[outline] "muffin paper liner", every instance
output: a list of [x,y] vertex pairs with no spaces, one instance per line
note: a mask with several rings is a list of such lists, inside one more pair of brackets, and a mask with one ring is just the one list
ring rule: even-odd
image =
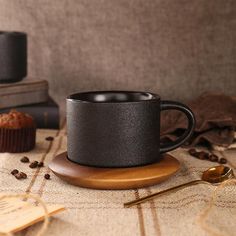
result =
[[0,152],[8,152],[13,153],[26,152],[32,150],[35,146],[36,133],[36,129],[37,128],[34,127],[30,128],[11,129],[7,128],[0,128]]

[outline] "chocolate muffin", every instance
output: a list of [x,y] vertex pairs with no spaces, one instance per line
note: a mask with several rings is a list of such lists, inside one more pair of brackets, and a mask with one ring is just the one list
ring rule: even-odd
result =
[[0,114],[0,152],[9,152],[13,153],[26,152],[34,148],[35,144],[36,134],[36,125],[33,119],[30,115],[14,110],[11,110],[9,113],[5,114]]

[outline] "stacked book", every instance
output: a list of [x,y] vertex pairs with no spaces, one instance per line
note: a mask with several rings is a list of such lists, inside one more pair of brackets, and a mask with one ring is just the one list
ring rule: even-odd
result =
[[13,109],[22,112],[27,113],[32,116],[35,120],[38,128],[55,129],[59,129],[59,108],[55,101],[49,96],[48,91],[48,82],[44,80],[35,80],[27,78],[20,82],[0,84],[0,113],[5,113]]

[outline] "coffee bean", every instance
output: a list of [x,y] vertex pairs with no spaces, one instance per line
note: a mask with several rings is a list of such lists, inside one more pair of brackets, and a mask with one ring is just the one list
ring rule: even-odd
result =
[[227,162],[228,161],[224,158],[220,158],[219,163],[222,164],[226,164]]
[[28,163],[29,162],[29,158],[25,156],[21,158],[20,161],[24,163]]
[[44,166],[44,162],[39,162],[38,165],[38,167],[43,167]]
[[53,141],[55,139],[51,136],[49,136],[44,139],[47,141]]
[[49,174],[45,174],[44,177],[45,179],[49,180],[50,179],[50,175]]
[[194,155],[199,159],[204,160],[208,159],[208,153],[204,152],[205,151],[201,151],[199,152],[198,152]]
[[21,172],[19,173],[22,179],[26,179],[27,178],[27,174],[23,172]]
[[11,174],[14,175],[18,174],[20,172],[16,169],[15,169],[11,171]]
[[219,160],[218,156],[214,154],[210,154],[209,159],[210,161],[214,162],[218,162],[218,158]]
[[37,168],[38,166],[38,161],[36,161],[32,162],[29,166],[31,168]]
[[22,179],[22,175],[19,173],[18,173],[14,175],[16,179]]
[[193,155],[197,153],[196,149],[192,148],[188,150],[188,152],[189,154],[195,156]]

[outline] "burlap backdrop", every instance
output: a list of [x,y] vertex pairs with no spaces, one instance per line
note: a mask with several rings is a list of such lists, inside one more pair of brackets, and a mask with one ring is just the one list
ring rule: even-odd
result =
[[220,90],[229,94],[236,93],[236,4],[236,0],[183,0],[179,1],[163,0],[101,0],[42,0],[38,1],[30,0],[0,0],[0,30],[19,30],[27,32],[29,36],[29,75],[35,77],[49,80],[52,95],[59,101],[64,101],[65,96],[70,93],[76,91],[100,89],[119,89],[148,90],[160,93],[165,98],[183,100],[195,97],[206,90]]

